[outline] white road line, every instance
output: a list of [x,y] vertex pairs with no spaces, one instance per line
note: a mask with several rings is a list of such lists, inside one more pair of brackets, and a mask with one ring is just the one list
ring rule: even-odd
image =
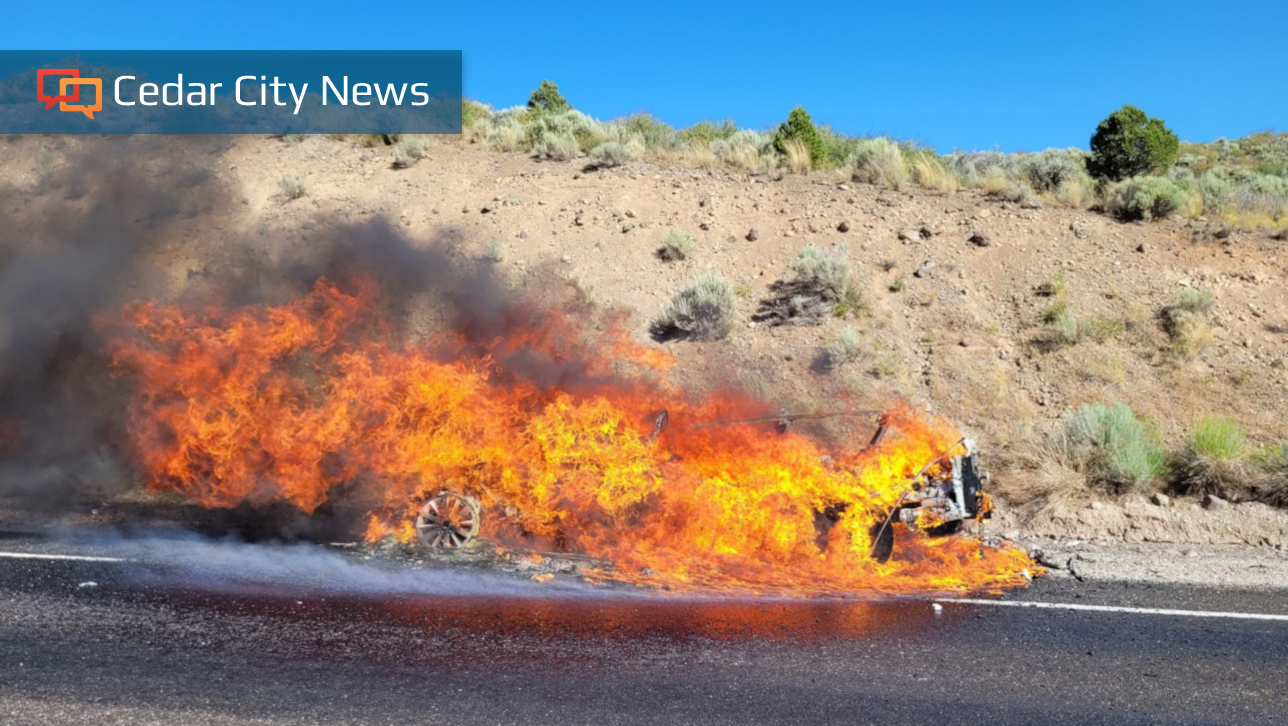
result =
[[1283,621],[1288,622],[1288,614],[1274,614],[1186,610],[1096,605],[1065,603],[974,599],[945,599],[936,602],[946,604],[963,604],[1004,607],[1055,609],[1080,611],[1122,613],[1190,617]]
[[132,560],[124,558],[96,556],[50,554],[11,552],[0,552],[0,558],[23,559],[50,560],[75,561],[98,562],[128,562]]

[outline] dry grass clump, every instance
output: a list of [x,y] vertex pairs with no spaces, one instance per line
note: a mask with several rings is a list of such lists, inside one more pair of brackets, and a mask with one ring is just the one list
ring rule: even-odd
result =
[[1028,521],[1056,509],[1077,505],[1092,498],[1084,461],[1077,455],[1067,429],[1062,426],[1047,426],[1030,432],[1018,441],[999,452],[992,486],[993,492],[1006,501],[1009,510],[1017,513],[1022,520]]
[[918,153],[912,164],[912,176],[920,186],[927,189],[949,193],[956,193],[959,188],[959,180],[937,157],[929,153]]
[[1164,309],[1163,314],[1164,327],[1170,338],[1172,352],[1177,358],[1188,360],[1198,357],[1214,340],[1215,334],[1209,319],[1209,315],[1214,306],[1214,296],[1210,290],[1187,289],[1182,293],[1176,304]]
[[990,196],[1011,202],[1021,202],[1033,197],[1033,191],[1027,182],[999,177],[990,177],[985,181],[984,188],[985,192]]
[[1273,445],[1267,445],[1252,453],[1251,459],[1264,473],[1255,487],[1254,494],[1256,499],[1275,506],[1288,506],[1288,442],[1283,442]]
[[879,137],[868,139],[859,139],[847,160],[854,181],[883,185],[899,189],[909,179],[910,171],[909,166],[899,145],[888,138]]
[[659,340],[685,339],[702,340],[719,340],[728,336],[732,329],[736,301],[732,283],[720,273],[712,271],[693,279],[677,294],[651,326],[651,333]]
[[1061,182],[1055,191],[1055,199],[1064,206],[1079,209],[1084,209],[1092,205],[1097,199],[1094,183],[1086,175]]
[[772,149],[772,139],[770,135],[750,130],[740,130],[726,138],[714,139],[708,145],[712,153],[721,161],[732,166],[751,172],[765,171],[765,160],[774,160]]
[[790,139],[783,142],[783,156],[787,169],[793,174],[807,174],[811,171],[812,163],[809,149],[805,142],[799,139]]

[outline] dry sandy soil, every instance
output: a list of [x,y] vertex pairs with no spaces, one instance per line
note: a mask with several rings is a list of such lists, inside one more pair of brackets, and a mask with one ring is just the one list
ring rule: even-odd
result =
[[[258,239],[269,257],[308,243],[320,224],[386,218],[424,244],[453,229],[456,255],[481,259],[491,243],[502,254],[497,266],[518,287],[543,283],[552,269],[583,299],[635,311],[628,323],[632,336],[652,346],[648,324],[689,277],[717,269],[734,281],[739,293],[737,324],[728,340],[716,343],[669,342],[679,379],[708,382],[720,374],[792,410],[834,407],[838,398],[869,406],[900,396],[953,420],[986,451],[1003,449],[1085,401],[1124,402],[1153,419],[1173,444],[1202,413],[1234,415],[1259,441],[1288,438],[1288,250],[1283,242],[1249,231],[1214,240],[1201,219],[1125,224],[1085,210],[1023,207],[966,191],[953,194],[885,189],[824,174],[773,179],[734,171],[668,168],[641,162],[589,172],[582,162],[544,162],[521,155],[490,153],[447,136],[430,144],[427,157],[409,169],[393,169],[391,151],[318,136],[296,142],[243,136],[216,153],[179,151],[167,162],[204,170],[233,193],[229,208],[173,226],[173,239],[153,254],[174,292],[198,277],[213,249],[231,239]],[[1097,510],[1082,501],[1023,525],[1030,536],[1110,540],[1288,545],[1285,512],[1247,504],[1211,514],[1186,501],[1164,508],[1143,501],[1106,501]],[[845,246],[870,312],[817,326],[770,327],[751,321],[759,302],[805,244]],[[72,163],[83,140],[27,137],[0,143],[0,179],[27,201],[0,213],[19,216],[50,207],[39,169]],[[1215,293],[1215,341],[1192,361],[1170,354],[1159,314],[1187,288],[1207,288]],[[1112,339],[1049,349],[1039,313],[1051,303],[1038,289],[1062,269],[1070,308],[1080,317],[1103,316],[1125,321],[1125,331]],[[860,359],[833,373],[815,372],[814,361],[847,324],[857,328],[864,346]],[[697,240],[688,260],[664,263],[655,254],[670,229],[688,230]],[[278,187],[283,175],[299,176],[309,193],[287,201]],[[837,420],[826,434],[866,436],[867,426]],[[1021,533],[1014,517],[996,527]],[[987,236],[986,247],[969,241],[974,234]]]

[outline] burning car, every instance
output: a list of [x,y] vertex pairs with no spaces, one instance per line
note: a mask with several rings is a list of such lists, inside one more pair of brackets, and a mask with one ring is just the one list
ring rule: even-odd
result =
[[672,360],[662,351],[638,344],[619,323],[588,324],[577,311],[518,304],[484,326],[445,330],[425,338],[402,340],[375,285],[320,279],[309,293],[276,305],[227,306],[222,301],[130,304],[104,324],[114,371],[132,383],[126,428],[135,466],[143,483],[213,508],[286,503],[309,515],[324,507],[364,526],[363,539],[454,550],[482,537],[515,550],[558,551],[609,563],[592,578],[659,587],[805,595],[858,592],[976,592],[1025,584],[1033,563],[1023,550],[951,536],[966,519],[987,517],[990,509],[975,448],[947,421],[892,402],[868,447],[829,447],[823,439],[788,429],[799,419],[878,415],[856,411],[768,415],[763,401],[737,389],[691,390],[668,379]]
[[[894,551],[896,522],[911,531],[930,537],[942,537],[959,533],[967,520],[982,520],[992,517],[993,504],[985,489],[989,476],[981,467],[974,440],[964,438],[925,464],[912,479],[894,507],[882,518],[872,524],[870,531],[872,542],[870,556],[878,562],[887,562]],[[418,510],[414,524],[417,543],[427,549],[456,549],[470,543],[480,532],[484,511],[479,498],[464,491],[441,489],[425,500]],[[836,413],[794,415],[785,413],[778,416],[732,421],[705,422],[694,427],[776,422],[784,433],[794,420],[844,415]],[[849,505],[834,503],[816,512],[820,534],[824,536]],[[882,414],[868,448],[879,446],[891,429],[890,419]],[[663,410],[655,419],[653,430],[647,441],[652,444],[669,422],[669,413]]]

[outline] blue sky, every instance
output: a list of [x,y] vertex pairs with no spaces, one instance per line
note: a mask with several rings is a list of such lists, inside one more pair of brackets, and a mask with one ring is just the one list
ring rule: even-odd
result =
[[1032,2],[966,2],[946,0],[894,3],[835,2],[763,3],[543,3],[475,2],[392,4],[322,0],[278,2],[226,0],[214,3],[96,2],[12,3],[0,32],[0,49],[463,49],[466,95],[499,106],[521,104],[541,78],[555,80],[573,105],[600,119],[645,110],[676,126],[728,117],[749,128],[769,127],[800,103],[819,121],[849,134],[877,133],[920,141],[939,148],[1022,150],[1085,145],[1098,120],[1126,101],[1164,119],[1185,140],[1199,141],[1269,129],[1288,132],[1288,0]]

